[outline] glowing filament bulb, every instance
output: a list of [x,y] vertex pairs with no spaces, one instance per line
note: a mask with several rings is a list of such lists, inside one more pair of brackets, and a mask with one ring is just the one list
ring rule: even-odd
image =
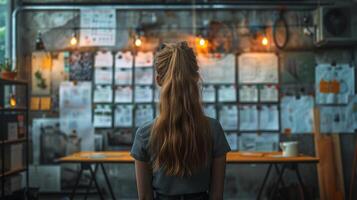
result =
[[75,35],[76,34],[73,34],[70,41],[70,44],[73,46],[77,45],[78,41]]
[[205,46],[206,42],[204,38],[200,38],[199,43],[200,46]]
[[267,46],[269,42],[267,37],[265,35],[262,39],[262,41],[261,41],[263,46]]
[[16,99],[14,95],[11,95],[10,100],[9,102],[11,107],[15,107],[17,104]]
[[140,38],[136,38],[135,41],[135,46],[140,47],[142,44],[142,42]]

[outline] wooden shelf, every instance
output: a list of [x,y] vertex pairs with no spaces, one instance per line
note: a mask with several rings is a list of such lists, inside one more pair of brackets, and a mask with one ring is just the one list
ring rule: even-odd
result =
[[13,140],[8,140],[0,141],[0,145],[8,145],[12,144],[23,143],[27,141],[27,138],[26,137],[22,138]]
[[27,81],[23,80],[12,80],[4,79],[0,79],[0,84],[13,85],[27,85],[28,83]]
[[22,168],[11,170],[8,171],[3,174],[0,174],[0,176],[1,178],[9,176],[16,175],[18,173],[25,171],[26,169],[27,168],[23,167]]

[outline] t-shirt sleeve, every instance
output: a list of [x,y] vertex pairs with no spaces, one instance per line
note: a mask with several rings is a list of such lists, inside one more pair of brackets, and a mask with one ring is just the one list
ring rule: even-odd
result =
[[139,128],[136,133],[135,136],[133,144],[130,153],[133,158],[137,160],[145,162],[149,162],[150,161],[150,157],[147,151],[147,144],[143,138],[141,133],[142,129]]
[[213,132],[214,137],[213,150],[213,157],[217,157],[221,156],[230,151],[231,151],[231,149],[229,145],[225,136],[224,131],[221,125],[218,121],[216,121]]

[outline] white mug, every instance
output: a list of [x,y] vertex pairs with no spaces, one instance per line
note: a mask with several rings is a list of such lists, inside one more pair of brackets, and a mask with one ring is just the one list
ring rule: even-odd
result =
[[297,141],[294,141],[290,142],[282,142],[281,141],[280,146],[283,152],[282,155],[284,157],[294,157],[299,155],[298,150],[298,143]]

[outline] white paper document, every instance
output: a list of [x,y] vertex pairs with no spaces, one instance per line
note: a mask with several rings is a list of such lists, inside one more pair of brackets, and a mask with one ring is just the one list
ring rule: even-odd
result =
[[313,126],[314,122],[313,120],[314,98],[311,96],[301,96],[298,98],[294,96],[284,96],[281,100],[281,120],[282,132],[287,133],[313,133]]
[[238,128],[238,109],[236,105],[224,105],[226,106],[222,106],[221,110],[219,111],[220,121],[221,124],[224,130],[237,130]]
[[127,85],[132,84],[132,70],[130,69],[122,69],[116,68],[115,75],[115,84],[118,85]]
[[355,92],[355,68],[347,64],[341,64],[334,66],[327,64],[319,64],[316,68],[315,78],[316,96],[316,104],[347,104],[352,97],[354,96]]
[[93,102],[96,103],[108,103],[112,102],[113,91],[112,90],[112,86],[108,85],[96,85],[95,88],[93,96]]
[[260,101],[263,102],[278,102],[279,96],[279,90],[277,86],[278,85],[265,85],[261,87],[259,93],[260,91]]
[[279,83],[278,72],[278,58],[276,54],[272,53],[244,53],[239,56],[238,61],[238,75],[239,83]]
[[215,102],[215,87],[212,85],[207,85],[202,87],[202,101],[205,102]]
[[236,101],[236,87],[234,86],[220,86],[218,89],[218,101],[221,102],[232,102]]
[[259,120],[258,116],[259,112],[258,111],[257,106],[253,105],[245,106],[240,106],[239,113],[239,128],[241,131],[254,130],[259,130],[259,126],[258,124]]
[[239,98],[240,102],[257,102],[258,100],[258,90],[257,86],[253,85],[244,85],[239,88]]
[[354,131],[354,124],[352,111],[350,106],[323,106],[321,107],[320,108],[320,132],[323,133],[353,133]]
[[279,111],[277,106],[273,105],[268,105],[270,106],[262,106],[259,111],[259,130],[276,131],[274,130],[278,131],[279,129]]
[[147,68],[143,69],[135,69],[135,84],[153,84],[153,69],[151,68]]
[[116,33],[116,9],[101,9],[95,8],[97,9],[81,9],[80,12],[80,43],[79,41],[80,46],[111,46],[115,45]]
[[212,118],[217,119],[217,117],[215,105],[205,105],[204,107],[204,111],[205,115]]
[[238,138],[239,144],[239,150],[241,151],[256,152],[267,152],[278,151],[279,149],[279,133],[271,133],[273,134],[268,133],[264,133],[259,135],[254,133],[242,133],[240,137]]
[[115,127],[132,127],[133,125],[133,105],[117,105],[115,109]]
[[152,102],[153,100],[153,91],[152,86],[136,86],[135,89],[135,102],[142,103]]
[[154,114],[154,107],[153,109],[152,105],[138,105],[135,111],[135,126],[138,127],[142,126],[143,124],[152,120],[153,120]]
[[104,128],[107,127],[112,127],[112,110],[111,105],[97,105],[94,109],[93,126],[96,127]]
[[235,55],[233,54],[198,54],[197,56],[197,60],[199,67],[199,71],[205,84],[211,83],[213,84],[222,83],[231,84],[235,83]]
[[118,68],[132,68],[133,66],[133,56],[131,52],[130,51],[124,52],[119,51],[115,56],[115,67]]
[[96,68],[95,71],[94,75],[95,77],[95,84],[112,84],[113,78],[113,72],[112,68]]
[[108,51],[98,51],[95,56],[95,60],[94,65],[96,67],[113,67],[113,56],[112,52]]
[[133,94],[132,87],[128,86],[124,87],[117,86],[115,92],[115,102],[120,103],[127,103],[132,102],[133,98]]
[[154,57],[153,52],[143,52],[139,51],[136,56],[135,59],[135,67],[152,67],[154,63],[153,64]]
[[225,135],[228,143],[232,151],[234,151],[238,150],[238,138],[237,133],[226,133]]

